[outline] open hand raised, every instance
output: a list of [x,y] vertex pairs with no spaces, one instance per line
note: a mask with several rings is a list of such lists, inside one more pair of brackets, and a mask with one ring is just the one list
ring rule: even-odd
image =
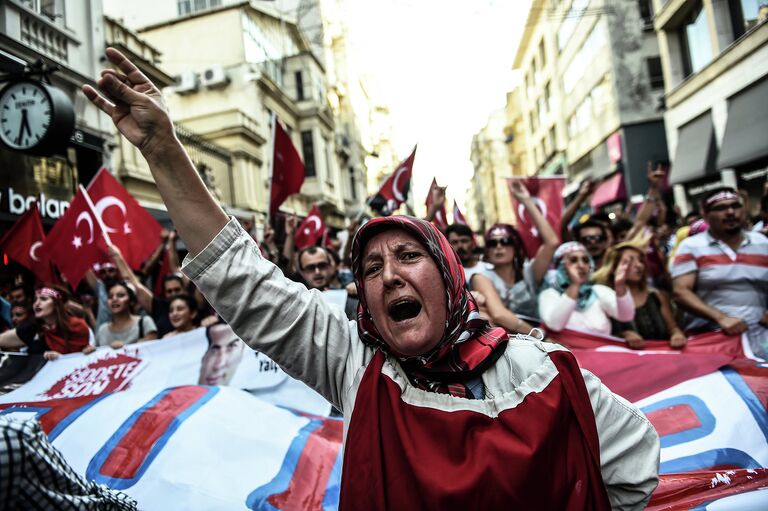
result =
[[106,55],[110,62],[116,66],[119,70],[106,69],[102,71],[97,83],[98,91],[89,85],[82,86],[83,92],[90,101],[109,116],[119,131],[146,156],[156,148],[161,140],[174,136],[173,125],[167,112],[166,106],[160,91],[141,71],[120,52],[113,48],[107,48]]

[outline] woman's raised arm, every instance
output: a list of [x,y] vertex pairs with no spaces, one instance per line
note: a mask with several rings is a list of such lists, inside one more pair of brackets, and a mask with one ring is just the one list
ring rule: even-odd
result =
[[139,149],[149,165],[159,192],[181,237],[192,255],[200,252],[222,228],[228,222],[228,217],[209,192],[177,137],[160,91],[141,71],[120,52],[112,48],[107,48],[106,55],[109,60],[119,71],[109,69],[102,72],[97,84],[98,90],[88,85],[83,85],[83,91],[87,98],[110,117],[121,134]]

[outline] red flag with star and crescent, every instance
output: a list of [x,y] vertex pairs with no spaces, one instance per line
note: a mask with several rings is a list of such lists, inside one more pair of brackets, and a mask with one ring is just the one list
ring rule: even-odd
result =
[[300,250],[310,246],[316,246],[326,233],[326,226],[321,213],[317,205],[313,205],[307,216],[298,227],[294,236],[296,250]]
[[0,241],[0,249],[15,261],[30,270],[41,282],[51,282],[54,278],[49,257],[42,247],[45,240],[45,236],[36,202],[15,224]]
[[389,178],[384,182],[379,191],[369,202],[370,207],[382,216],[389,216],[402,205],[401,204],[407,200],[415,157],[416,149],[415,146],[412,152],[403,162],[401,162]]
[[515,179],[522,179],[523,184],[528,190],[533,201],[546,219],[556,232],[560,231],[563,203],[562,193],[565,183],[565,178],[507,178],[507,181],[512,207],[517,219],[517,229],[521,236],[528,256],[533,258],[542,242],[530,216],[522,204],[517,201],[512,193],[512,184]]
[[145,260],[150,257],[161,240],[162,226],[135,199],[106,168],[102,168],[87,187],[88,194],[93,202],[95,212],[99,217],[112,243],[119,248],[124,258],[131,268],[138,269]]
[[270,199],[269,210],[271,219],[276,214],[281,204],[291,195],[299,192],[304,181],[305,175],[304,165],[288,134],[275,118],[274,123],[274,129],[272,171],[270,190]]
[[87,191],[81,186],[64,215],[57,221],[44,242],[42,248],[49,256],[51,260],[59,269],[61,273],[73,287],[77,286],[85,274],[94,264],[108,259],[108,254],[105,236],[95,212],[85,195]]

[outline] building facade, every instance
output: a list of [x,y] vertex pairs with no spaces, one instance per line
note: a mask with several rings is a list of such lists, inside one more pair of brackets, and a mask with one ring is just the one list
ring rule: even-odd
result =
[[541,176],[564,174],[568,179],[565,195],[573,194],[584,179],[592,179],[615,193],[602,193],[601,207],[629,195],[644,193],[647,187],[646,172],[648,162],[665,162],[668,158],[660,101],[664,93],[658,44],[651,20],[650,1],[628,2],[611,2],[604,0],[576,0],[564,1],[534,0],[513,67],[521,73],[522,83],[517,112],[513,117],[521,117],[527,155],[526,160],[529,173]]
[[507,125],[507,116],[504,108],[491,113],[486,125],[473,137],[470,156],[474,171],[471,183],[469,207],[467,213],[467,219],[471,226],[484,232],[487,227],[497,222],[515,223],[515,216],[512,210],[508,188],[505,179],[514,175],[514,168],[510,162],[508,146],[512,141],[505,133]]
[[163,68],[176,77],[176,85],[165,90],[175,122],[217,148],[217,162],[230,161],[229,177],[224,169],[210,171],[221,197],[236,211],[265,214],[267,203],[271,142],[270,120],[273,113],[288,131],[305,162],[306,178],[301,193],[286,201],[282,210],[303,215],[317,202],[331,227],[342,228],[349,217],[358,216],[366,199],[367,160],[375,151],[373,140],[368,134],[372,104],[347,52],[344,19],[335,0],[305,0],[269,2],[223,1],[189,2],[136,0],[148,8],[107,0],[108,13],[136,27],[141,36],[163,52]]
[[768,170],[768,22],[768,3],[762,0],[654,0],[654,27],[658,33],[665,83],[666,131],[672,162],[670,181],[673,185],[676,203],[684,213],[698,206],[698,199],[708,190],[721,185],[737,186],[747,191],[752,199],[752,214],[756,214]]
[[0,221],[4,230],[31,206],[35,198],[39,200],[44,224],[51,225],[64,211],[73,197],[78,184],[87,184],[104,162],[104,144],[112,139],[112,124],[81,94],[80,87],[85,83],[93,84],[101,66],[99,59],[103,55],[104,43],[101,2],[97,0],[85,0],[78,2],[27,0],[7,0],[0,3],[0,89],[21,78],[46,83],[63,94],[74,115],[74,129],[66,134],[61,134],[55,150],[42,156],[12,149],[5,145],[0,145]]

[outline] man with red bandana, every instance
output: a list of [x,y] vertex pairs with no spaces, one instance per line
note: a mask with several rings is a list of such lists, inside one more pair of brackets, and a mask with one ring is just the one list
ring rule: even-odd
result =
[[702,215],[710,227],[707,231],[687,238],[681,242],[671,265],[675,298],[679,306],[687,311],[684,327],[689,330],[711,330],[719,328],[729,335],[748,333],[750,345],[755,355],[764,358],[768,355],[768,332],[765,327],[768,319],[768,238],[760,234],[742,229],[746,212],[740,196],[733,188],[723,187],[711,191],[702,201]]

